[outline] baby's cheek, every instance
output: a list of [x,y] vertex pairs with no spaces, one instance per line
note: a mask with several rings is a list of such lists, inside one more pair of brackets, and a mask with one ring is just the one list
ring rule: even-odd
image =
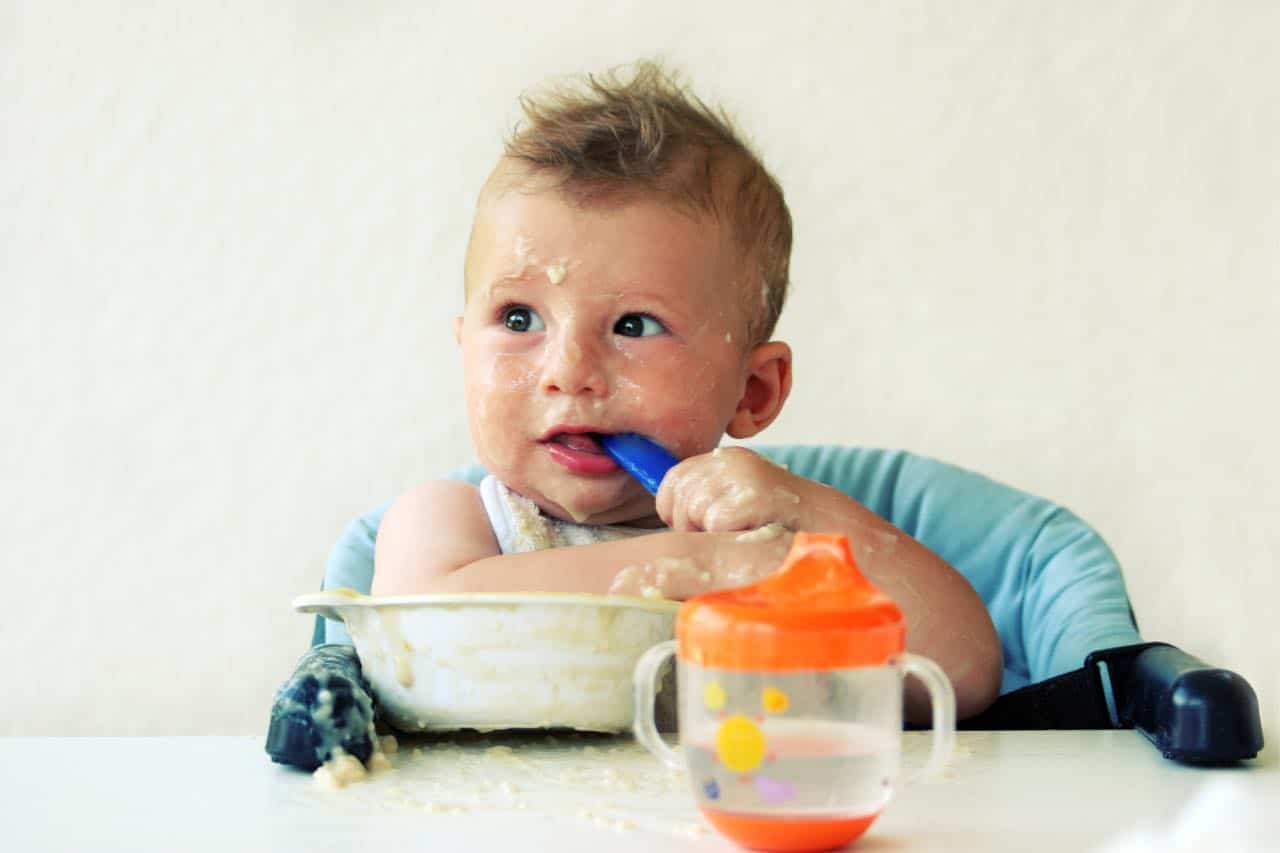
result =
[[527,403],[529,390],[536,381],[536,372],[525,360],[506,354],[496,354],[481,364],[472,366],[466,372],[466,392],[471,415],[471,431],[477,452],[490,467],[506,466],[515,463],[518,449],[509,425],[513,423],[526,423],[528,419]]
[[480,400],[471,407],[470,429],[475,450],[480,461],[490,470],[508,468],[515,460],[515,451],[511,444],[502,440],[502,435],[494,430],[493,423],[503,421],[502,416],[494,414],[493,407],[487,400]]
[[537,381],[537,370],[528,358],[519,354],[499,352],[493,355],[487,362],[487,370],[483,371],[482,386],[486,393],[493,395],[525,391]]
[[664,411],[653,418],[650,434],[681,459],[708,451],[716,446],[723,435],[713,407],[709,406],[685,406]]
[[734,400],[726,399],[734,391],[724,380],[725,368],[709,359],[683,360],[632,371],[617,380],[616,393],[636,419],[641,430],[682,458],[707,451],[717,445],[732,412]]

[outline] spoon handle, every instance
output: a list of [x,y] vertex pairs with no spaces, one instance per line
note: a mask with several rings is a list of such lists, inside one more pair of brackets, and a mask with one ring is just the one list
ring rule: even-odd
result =
[[634,477],[652,494],[656,493],[666,472],[680,461],[659,445],[646,437],[633,433],[620,433],[609,435],[599,434],[598,439],[605,452]]

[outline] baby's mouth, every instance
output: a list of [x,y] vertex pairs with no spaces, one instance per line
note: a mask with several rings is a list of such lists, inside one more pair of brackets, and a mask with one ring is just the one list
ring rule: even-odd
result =
[[557,433],[549,438],[547,441],[561,445],[578,452],[603,455],[604,451],[596,437],[588,433]]
[[579,432],[561,431],[548,436],[541,442],[555,462],[574,474],[590,476],[609,475],[620,470],[619,466],[604,450],[595,434],[583,431]]

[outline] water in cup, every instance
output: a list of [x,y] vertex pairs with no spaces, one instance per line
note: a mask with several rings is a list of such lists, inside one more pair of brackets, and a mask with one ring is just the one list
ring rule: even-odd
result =
[[743,716],[727,718],[689,733],[683,748],[690,779],[703,806],[731,813],[816,818],[847,818],[880,812],[891,795],[899,757],[899,740],[895,733],[864,724],[807,719],[757,719]]

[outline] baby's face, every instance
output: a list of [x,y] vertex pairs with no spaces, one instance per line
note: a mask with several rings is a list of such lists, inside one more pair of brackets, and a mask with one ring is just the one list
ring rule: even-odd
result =
[[555,517],[602,524],[653,518],[654,500],[601,450],[591,433],[635,432],[651,437],[681,459],[716,447],[733,415],[746,385],[746,299],[758,298],[759,287],[745,287],[743,259],[722,227],[709,217],[692,217],[657,200],[641,198],[617,205],[574,206],[554,190],[509,192],[480,206],[469,251],[467,305],[458,324],[470,429],[480,461],[499,479]]

